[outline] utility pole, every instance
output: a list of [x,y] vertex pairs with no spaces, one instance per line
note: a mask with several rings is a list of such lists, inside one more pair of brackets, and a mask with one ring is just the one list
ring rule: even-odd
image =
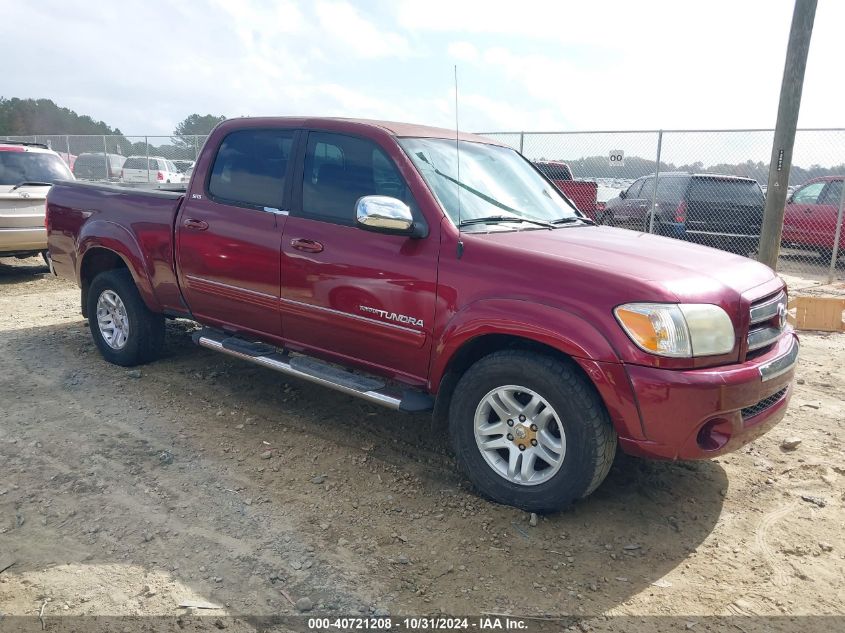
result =
[[805,71],[817,4],[817,0],[795,0],[793,15],[783,75],[769,172],[765,211],[760,235],[759,260],[773,269],[777,266],[794,142],[800,106]]

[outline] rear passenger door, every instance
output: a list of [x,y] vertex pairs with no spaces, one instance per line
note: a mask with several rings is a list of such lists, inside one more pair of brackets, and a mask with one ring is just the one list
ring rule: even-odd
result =
[[209,171],[208,177],[193,179],[176,223],[178,273],[180,285],[192,313],[197,320],[231,331],[277,338],[281,337],[281,321],[278,309],[280,278],[279,247],[289,195],[289,173],[297,131],[288,129],[247,129],[234,130],[223,138],[210,163],[199,168]]
[[438,227],[430,227],[430,235],[421,239],[376,233],[355,227],[356,200],[365,195],[387,195],[407,202],[419,223],[424,221],[400,172],[384,150],[369,139],[313,130],[308,136],[302,169],[295,180],[294,206],[284,228],[282,240],[282,278],[281,301],[283,331],[287,346],[340,362],[347,362],[393,375],[411,383],[424,383],[427,372],[435,305],[437,259],[439,251]]

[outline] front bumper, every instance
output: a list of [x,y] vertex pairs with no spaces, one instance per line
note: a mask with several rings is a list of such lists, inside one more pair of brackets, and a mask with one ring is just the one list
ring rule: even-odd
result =
[[652,458],[675,459],[705,459],[736,450],[769,430],[783,418],[791,395],[799,345],[797,335],[790,331],[784,334],[770,352],[743,363],[704,369],[680,371],[628,365],[626,369],[637,399],[646,439],[618,438],[622,449],[629,454]]
[[0,228],[0,254],[7,253],[17,253],[42,251],[47,249],[47,233],[45,227],[42,226],[38,227],[12,228]]

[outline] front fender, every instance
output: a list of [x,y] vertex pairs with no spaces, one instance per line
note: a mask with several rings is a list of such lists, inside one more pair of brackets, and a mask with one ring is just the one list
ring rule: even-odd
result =
[[466,343],[477,337],[490,334],[509,335],[532,340],[550,346],[572,357],[615,363],[620,362],[618,355],[606,337],[596,328],[578,315],[550,306],[517,299],[487,299],[472,303],[454,315],[446,325],[437,340],[432,371],[431,383],[437,386],[454,354]]
[[75,263],[76,276],[78,284],[82,285],[81,273],[86,254],[93,249],[100,248],[114,252],[125,262],[144,302],[149,309],[154,312],[161,312],[161,305],[155,294],[151,280],[151,265],[139,245],[134,235],[126,228],[113,222],[105,220],[94,220],[85,224],[79,234],[76,247],[77,259]]
[[473,303],[454,315],[438,338],[433,361],[430,383],[431,388],[437,388],[450,362],[461,347],[477,337],[492,334],[515,336],[544,344],[573,358],[591,381],[606,405],[613,424],[620,436],[628,438],[643,438],[643,430],[635,396],[618,354],[606,337],[593,325],[578,315],[551,306],[515,299],[489,299]]

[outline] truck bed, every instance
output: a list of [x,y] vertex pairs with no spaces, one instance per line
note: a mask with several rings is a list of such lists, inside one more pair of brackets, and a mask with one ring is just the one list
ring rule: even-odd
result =
[[48,245],[54,269],[58,275],[80,279],[81,261],[89,250],[99,246],[112,249],[126,260],[134,259],[147,274],[148,281],[137,280],[141,292],[148,304],[152,301],[163,311],[183,311],[184,307],[176,280],[174,256],[174,224],[185,192],[141,189],[104,184],[63,181],[52,186],[47,198],[48,220],[50,224]]

